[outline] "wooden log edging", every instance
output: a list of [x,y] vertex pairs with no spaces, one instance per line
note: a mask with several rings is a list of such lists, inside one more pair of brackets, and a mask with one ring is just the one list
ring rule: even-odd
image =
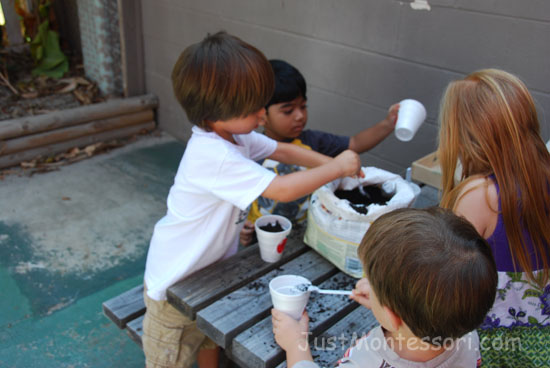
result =
[[71,140],[27,150],[4,156],[0,156],[0,168],[4,168],[17,165],[25,161],[29,161],[38,157],[50,155],[66,151],[74,147],[83,147],[102,141],[124,138],[146,131],[151,131],[155,129],[155,124],[154,120],[149,122],[140,124],[90,135]]
[[113,100],[106,102],[58,111],[47,114],[8,120],[0,121],[0,168],[5,168],[11,166],[43,156],[51,156],[75,147],[79,148],[102,141],[129,137],[144,131],[151,131],[155,129],[154,110],[158,104],[156,96],[151,94],[130,98]]
[[63,141],[71,140],[76,138],[101,132],[152,121],[153,119],[153,110],[147,110],[108,118],[101,120],[97,120],[83,124],[36,134],[21,137],[0,142],[0,155],[4,155],[18,152],[52,144]]
[[158,100],[156,96],[151,94],[140,96],[121,99],[114,99],[106,102],[89,105],[57,111],[46,114],[0,121],[0,140],[5,140],[60,128],[72,126],[125,114],[154,109],[158,106]]

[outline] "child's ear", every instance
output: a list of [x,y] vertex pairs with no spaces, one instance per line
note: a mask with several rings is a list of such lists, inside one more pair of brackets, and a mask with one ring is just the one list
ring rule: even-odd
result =
[[395,331],[399,329],[403,324],[403,320],[396,314],[390,309],[386,306],[383,307],[383,308],[387,318],[387,321],[389,321],[393,330]]

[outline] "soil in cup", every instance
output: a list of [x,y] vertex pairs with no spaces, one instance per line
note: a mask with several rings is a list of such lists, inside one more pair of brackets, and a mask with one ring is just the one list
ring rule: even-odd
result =
[[261,228],[259,229],[269,232],[279,232],[284,231],[284,229],[280,223],[277,220],[275,224],[271,223],[266,224],[266,225],[258,227]]
[[276,289],[277,291],[278,292],[285,295],[298,295],[306,293],[304,292],[306,291],[302,291],[296,288],[296,286],[286,286]]
[[391,199],[392,195],[387,195],[383,192],[379,186],[373,185],[362,186],[367,195],[362,195],[357,187],[352,190],[337,190],[333,193],[340,199],[344,199],[348,201],[353,209],[357,212],[361,214],[367,214],[368,210],[367,207],[371,204],[385,205],[387,201]]

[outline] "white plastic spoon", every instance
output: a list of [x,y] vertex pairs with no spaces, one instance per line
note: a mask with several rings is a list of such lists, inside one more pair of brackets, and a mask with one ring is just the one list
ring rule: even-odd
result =
[[309,284],[299,284],[301,285],[296,285],[294,288],[299,291],[304,292],[308,291],[315,292],[323,294],[327,294],[346,295],[351,295],[353,291],[342,290],[320,289],[319,287]]

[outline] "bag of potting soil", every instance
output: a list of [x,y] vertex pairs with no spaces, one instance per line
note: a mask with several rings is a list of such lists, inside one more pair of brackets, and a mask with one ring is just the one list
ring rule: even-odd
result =
[[[420,190],[418,186],[405,180],[399,175],[374,167],[362,167],[365,178],[345,178],[336,180],[321,187],[311,195],[308,213],[307,227],[303,241],[344,272],[351,276],[358,278],[364,277],[361,263],[357,255],[357,248],[363,237],[373,221],[383,214],[399,208],[408,207],[413,203]],[[359,191],[360,185],[364,190],[364,194]]]

